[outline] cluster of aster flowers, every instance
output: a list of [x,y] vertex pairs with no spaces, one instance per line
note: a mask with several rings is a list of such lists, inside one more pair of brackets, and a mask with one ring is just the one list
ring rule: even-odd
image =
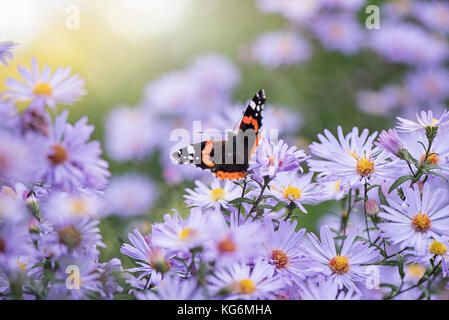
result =
[[[152,225],[150,233],[142,233],[136,229],[129,236],[129,242],[122,245],[121,252],[134,260],[136,267],[127,270],[135,276],[129,282],[132,287],[131,292],[138,299],[441,299],[445,299],[447,292],[449,230],[448,169],[447,127],[449,123],[449,112],[444,112],[439,119],[430,111],[417,115],[417,120],[398,118],[398,127],[380,133],[354,128],[346,135],[339,126],[336,136],[326,129],[310,147],[311,156],[281,141],[274,143],[263,139],[253,155],[248,177],[237,181],[214,180],[207,184],[197,180],[195,189],[186,189],[185,202],[191,212],[186,216],[175,211],[164,216],[164,221]],[[319,224],[319,235],[302,228],[304,216],[316,205],[329,200],[338,200]]]
[[[424,103],[433,111],[441,111],[441,105],[449,96],[449,72],[445,66],[449,55],[449,47],[447,40],[449,29],[449,4],[444,1],[398,0],[380,2],[378,8],[379,16],[377,20],[380,24],[374,29],[368,28],[365,23],[374,11],[367,10],[370,3],[365,0],[310,0],[298,1],[256,0],[258,7],[264,13],[282,15],[288,23],[283,30],[271,31],[260,36],[251,47],[243,49],[245,60],[258,63],[270,69],[301,64],[313,59],[313,52],[323,50],[340,53],[347,56],[352,56],[366,52],[372,52],[383,62],[382,66],[387,70],[399,66],[404,70],[400,79],[392,83],[386,83],[382,88],[367,88],[356,93],[355,99],[359,108],[364,112],[384,115],[399,114],[410,116]],[[319,48],[311,44],[320,43]]]
[[[37,61],[33,57],[30,70],[19,65],[18,70],[22,80],[6,78],[7,89],[0,94],[0,299],[74,299],[97,298],[109,299],[122,290],[117,281],[121,276],[122,268],[120,260],[116,259],[100,263],[100,247],[104,247],[98,226],[102,203],[102,194],[110,175],[107,162],[101,158],[102,151],[99,142],[89,140],[94,128],[85,117],[72,124],[67,121],[68,111],[57,112],[58,105],[71,105],[85,94],[84,81],[76,75],[70,75],[70,68],[58,68],[53,74],[47,65],[40,70]],[[0,61],[7,66],[16,44],[12,42],[0,43]]]

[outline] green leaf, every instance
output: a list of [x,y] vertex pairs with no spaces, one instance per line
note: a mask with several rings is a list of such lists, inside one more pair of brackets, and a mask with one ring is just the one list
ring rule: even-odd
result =
[[442,174],[432,171],[431,171],[426,174],[433,175],[437,176],[443,179],[447,182],[449,182],[446,177],[445,178]]
[[230,201],[229,204],[233,205],[237,205],[244,202],[245,203],[253,204],[253,201],[252,200],[248,198],[240,197],[241,198],[237,198]]
[[391,186],[388,192],[389,193],[390,193],[395,189],[405,182],[414,178],[412,175],[406,175],[399,177]]
[[388,203],[384,194],[382,190],[382,188],[379,184],[378,190],[378,194],[380,201],[382,205],[388,205]]
[[396,257],[398,258],[398,268],[399,274],[401,278],[402,279],[403,279],[405,275],[404,268],[404,260],[402,256],[403,255],[397,254],[396,253]]

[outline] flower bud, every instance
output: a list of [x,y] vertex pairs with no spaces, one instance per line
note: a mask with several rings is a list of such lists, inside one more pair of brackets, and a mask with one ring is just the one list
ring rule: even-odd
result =
[[376,200],[372,199],[370,199],[365,202],[365,207],[366,211],[370,217],[375,218],[376,218],[378,214],[380,211],[380,209]]
[[26,205],[31,214],[38,219],[40,219],[40,209],[39,204],[37,200],[34,196],[31,196],[26,199]]
[[379,136],[379,145],[385,150],[393,154],[402,159],[406,160],[407,158],[408,152],[403,146],[399,138],[397,131],[394,129],[389,129],[387,133],[387,131],[383,130]]

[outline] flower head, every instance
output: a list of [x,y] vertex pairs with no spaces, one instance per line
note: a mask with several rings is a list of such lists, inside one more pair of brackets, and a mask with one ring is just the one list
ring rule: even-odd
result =
[[211,184],[210,188],[205,185],[200,181],[196,179],[195,183],[197,187],[194,190],[190,189],[186,189],[187,194],[184,197],[188,206],[194,206],[206,208],[213,208],[217,209],[221,207],[228,208],[228,202],[241,196],[241,192],[240,188],[229,180],[225,181],[214,179]]

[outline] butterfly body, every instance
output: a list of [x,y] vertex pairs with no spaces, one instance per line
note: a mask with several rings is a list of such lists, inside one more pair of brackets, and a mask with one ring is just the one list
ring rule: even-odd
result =
[[263,90],[259,90],[247,106],[244,113],[237,133],[230,133],[227,140],[221,140],[215,141],[211,140],[205,141],[188,146],[172,154],[172,158],[179,164],[190,164],[205,170],[209,170],[218,178],[231,180],[244,178],[248,172],[250,155],[251,156],[258,144],[262,122],[262,118],[265,100],[265,94]]

